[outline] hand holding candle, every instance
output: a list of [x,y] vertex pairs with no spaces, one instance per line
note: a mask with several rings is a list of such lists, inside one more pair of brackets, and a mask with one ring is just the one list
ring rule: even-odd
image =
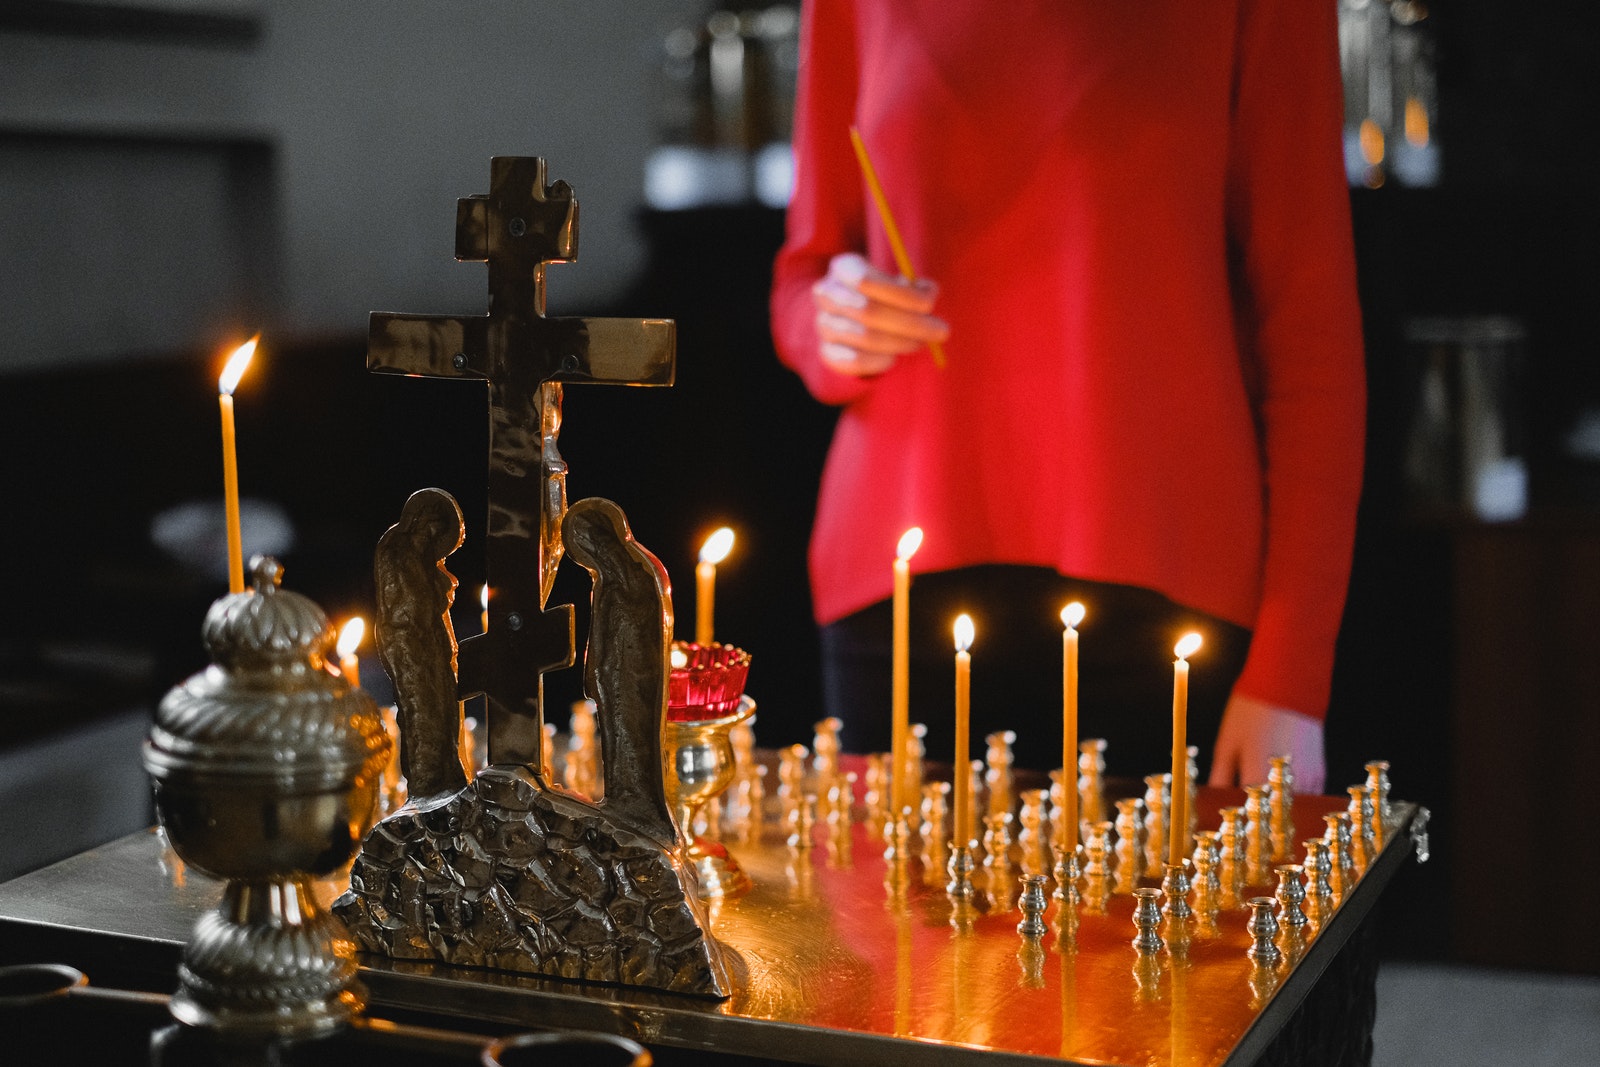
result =
[[[851,141],[861,170],[883,226],[899,271],[905,282],[915,282],[917,277],[885,194],[858,129],[852,125],[849,130]],[[928,345],[936,366],[942,369],[946,363],[943,348],[939,341],[930,341]]]
[[1169,864],[1181,864],[1188,853],[1188,761],[1186,728],[1189,666],[1186,659],[1200,648],[1203,638],[1197,633],[1190,632],[1175,645],[1173,705],[1172,778],[1172,797],[1168,820],[1169,832]]
[[955,650],[955,737],[953,767],[954,807],[951,838],[953,847],[967,844],[965,837],[970,831],[970,747],[969,730],[970,708],[970,648],[976,634],[971,617],[963,613],[955,620],[953,631]]
[[1062,787],[1064,848],[1070,855],[1077,847],[1079,816],[1077,778],[1078,728],[1078,634],[1076,627],[1085,617],[1085,607],[1075,600],[1062,609],[1060,616],[1063,626],[1063,706]]
[[924,537],[921,527],[913,527],[904,532],[898,543],[893,569],[892,660],[891,818],[897,817],[910,802],[907,792],[910,770],[908,757],[909,721],[909,561],[919,548]]
[[731,551],[734,541],[734,533],[729,527],[721,527],[712,533],[703,544],[696,569],[697,588],[696,643],[706,647],[713,643],[714,588],[717,565],[723,561]]
[[360,687],[359,659],[356,654],[364,638],[366,626],[363,617],[355,616],[350,619],[341,630],[337,643],[336,650],[339,660],[341,673],[352,687]]
[[259,339],[258,335],[238,347],[229,358],[218,382],[219,404],[221,415],[229,584],[229,593],[243,593],[244,580],[237,469],[233,394],[253,356]]

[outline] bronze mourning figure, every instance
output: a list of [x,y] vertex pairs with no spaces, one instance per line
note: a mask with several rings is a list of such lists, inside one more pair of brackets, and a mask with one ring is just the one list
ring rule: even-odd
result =
[[[373,315],[368,364],[373,370],[486,380],[491,424],[487,560],[490,592],[487,632],[457,646],[447,617],[456,586],[443,561],[462,542],[464,527],[455,500],[437,488],[415,492],[376,550],[377,650],[395,684],[409,802],[372,829],[352,870],[350,890],[334,905],[363,949],[391,956],[727,996],[731,953],[712,939],[682,837],[667,800],[662,752],[673,618],[668,578],[660,562],[633,539],[621,509],[600,498],[565,504],[565,465],[556,447],[564,382],[670,385],[675,361],[671,321],[545,317],[545,266],[577,256],[577,202],[566,182],[547,185],[540,159],[495,158],[489,194],[459,201],[456,257],[488,261],[491,312],[482,318]],[[596,704],[606,795],[597,801],[547,781],[541,757],[543,671],[573,664],[575,648],[572,607],[545,608],[556,568],[567,551],[593,578],[591,630],[585,659],[585,689]],[[480,692],[488,698],[489,766],[473,778],[458,754],[459,700]]]

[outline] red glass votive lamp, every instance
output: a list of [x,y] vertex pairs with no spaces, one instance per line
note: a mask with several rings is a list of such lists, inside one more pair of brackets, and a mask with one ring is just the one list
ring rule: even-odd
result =
[[744,688],[750,662],[750,654],[734,646],[718,643],[705,646],[692,642],[674,641],[671,653],[672,662],[669,682],[668,721],[689,722],[721,718],[737,711]]

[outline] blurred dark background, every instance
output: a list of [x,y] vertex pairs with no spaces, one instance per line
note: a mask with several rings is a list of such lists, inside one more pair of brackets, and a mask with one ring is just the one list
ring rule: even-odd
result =
[[[485,190],[491,154],[542,154],[584,204],[581,259],[550,271],[551,313],[668,316],[678,320],[678,384],[671,391],[572,386],[567,391],[562,450],[570,465],[569,497],[603,495],[627,509],[636,534],[676,578],[681,618],[692,617],[691,576],[698,545],[712,528],[727,524],[738,532],[736,551],[718,572],[717,630],[755,653],[752,686],[764,745],[810,740],[811,724],[824,714],[805,582],[805,540],[831,417],[776,362],[767,332],[766,285],[781,233],[785,88],[792,82],[793,12],[782,5],[714,18],[700,1],[465,7],[402,0],[365,14],[315,2],[15,2],[0,12],[0,450],[3,450],[8,604],[0,624],[0,793],[9,812],[36,804],[31,830],[0,841],[0,878],[92,844],[96,826],[141,824],[142,774],[129,751],[164,689],[204,664],[198,625],[207,604],[222,591],[214,570],[157,548],[151,523],[186,502],[216,503],[220,479],[215,380],[226,350],[259,328],[262,348],[237,397],[240,477],[245,496],[270,503],[292,524],[287,584],[317,599],[334,618],[371,617],[371,548],[412,490],[439,485],[458,496],[470,525],[467,545],[451,560],[461,583],[456,628],[475,633],[482,558],[485,397],[465,383],[371,376],[364,369],[366,316],[371,309],[474,314],[483,310],[483,267],[451,263],[455,198]],[[1330,720],[1329,785],[1357,781],[1370,758],[1391,761],[1395,794],[1435,810],[1434,863],[1408,874],[1390,909],[1393,952],[1534,969],[1600,972],[1600,932],[1574,923],[1554,939],[1521,886],[1554,863],[1570,885],[1600,877],[1580,789],[1600,762],[1600,148],[1593,132],[1597,30],[1588,8],[1571,0],[1528,9],[1509,0],[1388,5],[1345,2],[1347,58],[1385,33],[1414,50],[1398,54],[1392,84],[1410,85],[1430,123],[1424,136],[1404,123],[1404,103],[1380,106],[1367,76],[1351,87],[1352,192],[1371,380],[1367,480]],[[82,804],[55,820],[43,802],[92,779],[112,822],[95,822]],[[578,695],[578,671],[546,680],[553,720]],[[1401,153],[1425,147],[1436,170],[1402,181]],[[554,599],[584,603],[588,581],[566,567]],[[1393,22],[1375,38],[1355,12],[1382,8]],[[1383,158],[1361,139],[1361,116],[1387,135]]]

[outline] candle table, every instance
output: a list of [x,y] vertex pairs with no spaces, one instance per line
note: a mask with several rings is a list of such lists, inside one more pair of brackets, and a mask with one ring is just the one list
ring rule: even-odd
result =
[[[774,797],[749,840],[733,843],[755,886],[747,895],[712,904],[712,931],[738,954],[736,991],[724,1000],[363,956],[361,972],[374,1013],[427,1012],[460,1018],[463,1030],[478,1026],[582,1029],[625,1036],[650,1046],[708,1050],[776,1061],[853,1064],[1019,1064],[1063,1060],[1080,1063],[1217,1065],[1366,1062],[1374,1009],[1371,910],[1410,855],[1425,855],[1427,810],[1397,800],[1383,847],[1310,938],[1299,938],[1271,968],[1252,961],[1248,907],[1223,908],[1213,929],[1198,928],[1176,948],[1145,957],[1132,949],[1134,896],[1112,895],[1101,915],[1081,909],[1074,942],[1063,952],[1054,931],[1036,940],[1018,935],[1017,899],[970,908],[965,924],[952,924],[952,902],[943,889],[914,875],[887,889],[880,831],[856,813],[849,842],[829,842],[830,827],[818,819],[814,848],[792,849]],[[161,992],[174,987],[179,953],[199,914],[216,902],[221,885],[173,866],[156,832],[136,834],[0,885],[0,964],[59,962],[134,988]],[[1300,796],[1292,809],[1297,840],[1321,836],[1324,814],[1343,810],[1342,798]],[[1240,803],[1239,791],[1201,788],[1199,829],[1216,829],[1218,808]],[[846,754],[840,771],[864,771],[864,759]],[[329,900],[344,887],[330,879],[318,889]],[[1247,889],[1243,899],[1272,892],[1265,885]]]

